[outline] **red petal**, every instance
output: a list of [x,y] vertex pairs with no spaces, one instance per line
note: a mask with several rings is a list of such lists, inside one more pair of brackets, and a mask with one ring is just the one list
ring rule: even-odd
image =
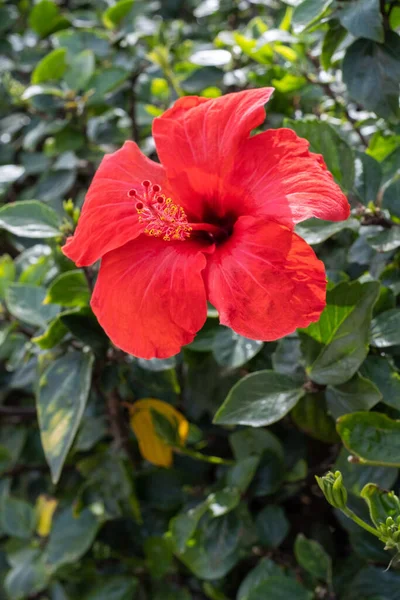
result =
[[234,159],[244,140],[248,138],[251,131],[265,119],[264,107],[273,92],[273,88],[263,88],[250,90],[229,94],[216,99],[208,99],[196,97],[185,97],[178,100],[171,109],[167,110],[162,117],[155,119],[153,126],[153,133],[159,157],[166,170],[168,179],[179,197],[174,200],[180,203],[192,218],[203,220],[210,205],[214,214],[222,216],[227,210],[231,210],[230,204],[223,206],[221,202],[223,196],[220,192],[225,177],[232,169]]
[[296,223],[312,217],[333,221],[346,220],[350,213],[348,201],[338,185],[334,181],[321,156],[308,151],[309,142],[297,136],[295,132],[289,129],[267,130],[247,140],[242,145],[234,170],[226,183],[227,192],[232,194],[232,190],[241,189],[243,206],[241,214],[249,214],[268,217],[292,227]]
[[120,150],[104,157],[95,175],[87,194],[77,228],[73,237],[69,237],[62,251],[79,266],[90,265],[108,252],[123,245],[138,236],[143,230],[143,226],[139,224],[138,217],[135,207],[135,199],[128,196],[129,189],[141,189],[141,181],[148,180],[163,186],[165,181],[165,173],[163,167],[144,156],[134,142],[126,142]]
[[168,242],[147,236],[143,236],[107,254],[103,257],[91,304],[100,323],[115,345],[127,352],[141,358],[164,358],[172,356],[179,352],[182,346],[192,341],[196,333],[205,322],[207,310],[205,289],[202,274],[206,261],[199,245],[189,240],[182,242]]
[[218,247],[209,260],[206,273],[206,282],[209,300],[219,310],[221,323],[230,327],[236,332],[249,338],[268,341],[277,339],[317,320],[325,306],[326,279],[323,263],[318,259],[309,245],[287,227],[273,222],[258,222],[250,217],[241,217],[236,223],[233,235],[227,242]]

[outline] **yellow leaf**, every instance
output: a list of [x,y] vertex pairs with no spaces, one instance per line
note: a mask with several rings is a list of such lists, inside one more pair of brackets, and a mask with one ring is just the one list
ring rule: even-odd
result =
[[54,498],[51,498],[45,495],[40,495],[37,500],[36,505],[37,521],[37,525],[36,530],[39,535],[43,537],[47,537],[50,533],[53,516],[55,511],[58,504],[58,500]]
[[130,413],[130,424],[138,440],[140,452],[145,459],[158,466],[171,467],[173,460],[173,455],[172,448],[163,440],[157,435],[152,417],[151,411],[153,410],[164,416],[172,425],[177,426],[178,434],[180,442],[183,445],[186,441],[189,429],[189,424],[185,417],[171,405],[163,401],[149,398],[137,401],[136,403],[129,407]]

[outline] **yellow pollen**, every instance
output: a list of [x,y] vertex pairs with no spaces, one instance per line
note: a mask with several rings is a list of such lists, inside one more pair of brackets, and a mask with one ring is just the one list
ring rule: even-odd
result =
[[189,226],[186,214],[183,208],[175,203],[162,192],[161,187],[146,180],[142,182],[142,190],[139,191],[134,189],[129,190],[128,196],[135,201],[135,208],[139,216],[139,222],[144,225],[144,233],[152,237],[161,237],[165,241],[184,241],[190,237],[190,233],[193,229]]

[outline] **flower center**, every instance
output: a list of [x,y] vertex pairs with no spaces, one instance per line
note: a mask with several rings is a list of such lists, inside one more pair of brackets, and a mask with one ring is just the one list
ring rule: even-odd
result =
[[189,223],[185,211],[180,205],[176,204],[162,192],[160,185],[144,180],[141,185],[143,190],[130,189],[127,193],[129,197],[135,200],[135,207],[139,217],[139,222],[144,225],[144,234],[153,237],[161,237],[165,241],[184,241],[193,235],[205,242],[220,244],[230,236],[233,227],[229,222],[224,224],[200,223]]
[[164,241],[178,240],[183,241],[190,237],[190,233],[192,229],[188,222],[186,214],[182,207],[173,203],[172,199],[167,197],[162,191],[160,186],[146,180],[142,182],[142,192],[132,189],[128,191],[128,196],[136,200],[135,208],[139,216],[139,222],[144,224],[144,234],[154,237],[162,237]]

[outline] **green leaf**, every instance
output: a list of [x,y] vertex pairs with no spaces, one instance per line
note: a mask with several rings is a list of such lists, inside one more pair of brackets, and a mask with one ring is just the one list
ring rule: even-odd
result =
[[371,327],[371,345],[380,348],[384,348],[400,344],[400,309],[391,309],[380,314],[372,320]]
[[[145,540],[144,545],[144,551],[148,568],[152,577],[157,579],[162,577],[167,573],[171,566],[173,561],[173,554],[171,545],[169,541],[162,537],[150,537]],[[108,596],[104,598],[108,600]],[[109,600],[112,600],[112,595]]]
[[13,261],[10,256],[6,254],[0,257],[0,300],[3,300],[5,297],[5,293],[8,286],[11,283],[15,280],[16,272],[15,266]]
[[67,52],[65,48],[57,48],[52,51],[41,60],[36,66],[32,74],[31,79],[32,84],[39,84],[43,82],[51,80],[55,81],[62,78],[67,68],[66,56]]
[[397,249],[400,245],[400,227],[394,226],[389,229],[386,229],[375,235],[369,236],[367,237],[367,241],[370,246],[374,249],[379,252],[388,252]]
[[181,561],[198,577],[205,580],[211,580],[218,579],[225,576],[235,565],[239,559],[239,554],[238,547],[240,540],[242,524],[237,514],[231,512],[219,518],[206,518],[197,529],[192,543],[186,547],[184,552],[178,555]]
[[135,0],[119,0],[117,3],[111,6],[104,11],[102,18],[103,23],[107,28],[112,29],[118,27],[122,20],[128,15],[132,8]]
[[298,534],[295,541],[294,550],[297,562],[310,574],[317,579],[324,581],[329,581],[331,578],[332,562],[330,557],[321,545],[321,544],[316,541],[308,539],[302,534]]
[[339,439],[335,427],[335,423],[327,412],[327,407],[325,398],[323,393],[311,393],[305,395],[292,410],[291,415],[294,422],[300,429],[313,438],[328,443],[336,443]]
[[86,86],[93,74],[95,69],[95,56],[93,50],[85,50],[73,57],[73,59],[67,71],[66,71],[64,79],[68,86],[73,90],[80,90],[85,89]]
[[24,539],[29,539],[32,535],[35,527],[36,519],[36,515],[32,506],[26,502],[17,498],[7,497],[0,502],[0,524],[3,531],[8,535]]
[[265,600],[269,598],[276,600],[309,600],[313,597],[312,593],[308,591],[299,583],[294,579],[282,575],[282,576],[271,577],[266,581],[252,591],[248,596],[248,600]]
[[14,203],[10,203],[0,208],[0,228],[4,229],[17,236],[29,238],[38,238],[42,239],[56,237],[60,236],[60,227],[61,223],[57,214],[54,210],[40,202],[34,201],[21,201]]
[[355,174],[353,150],[331,125],[326,122],[313,118],[298,120],[285,119],[285,124],[296,132],[299,136],[307,139],[310,143],[310,151],[322,154],[329,170],[333,175],[335,179],[344,190],[351,191],[353,188]]
[[258,429],[246,428],[235,432],[230,437],[230,442],[236,460],[242,460],[249,457],[259,457],[266,451],[270,451],[283,460],[284,455],[283,446],[278,438],[268,430]]
[[263,558],[258,562],[257,566],[250,571],[242,582],[239,588],[236,600],[249,600],[251,592],[255,590],[263,583],[272,577],[280,577],[282,574],[282,569],[271,560],[267,558]]
[[220,328],[213,342],[213,353],[217,362],[222,366],[232,368],[237,368],[244,365],[256,355],[262,348],[264,342],[248,339],[236,333],[229,328]]
[[366,153],[356,152],[355,165],[355,181],[354,186],[356,195],[363,205],[367,206],[371,202],[376,203],[382,180],[382,169],[378,161],[377,161]]
[[46,550],[46,562],[52,569],[56,569],[63,565],[74,563],[80,559],[91,546],[96,536],[100,524],[89,509],[85,509],[76,517],[69,507],[55,516]]
[[350,580],[346,594],[346,600],[375,600],[400,600],[400,574],[393,570],[369,566],[362,569]]
[[362,283],[357,282],[342,282],[327,292],[327,305],[318,322],[301,331],[300,335],[302,339],[308,365],[307,371],[311,379],[317,383],[336,385],[343,383],[353,376],[364,360],[368,352],[369,330],[373,306],[379,294],[379,282],[373,282]]
[[400,177],[391,183],[385,189],[383,196],[382,208],[389,210],[390,214],[395,217],[400,218],[400,207],[399,203],[400,193]]
[[382,401],[388,406],[400,411],[400,374],[394,366],[390,362],[387,357],[371,355],[365,360],[360,369],[361,376],[362,375],[373,381],[376,386],[382,395]]
[[374,407],[382,398],[381,393],[371,380],[362,377],[358,372],[352,379],[338,386],[328,386],[326,392],[327,403],[329,412],[335,419],[344,414],[363,410],[367,411]]
[[46,294],[46,289],[41,287],[16,283],[9,285],[6,291],[6,304],[9,311],[13,316],[25,323],[34,326],[46,327],[48,322],[56,316],[59,311],[59,307],[54,305],[51,306],[43,304]]
[[49,568],[47,569],[37,548],[27,548],[22,550],[17,554],[17,558],[13,560],[12,569],[8,572],[4,582],[5,589],[7,590],[7,598],[10,600],[24,600],[30,596],[40,592],[47,586],[50,576]]
[[318,22],[325,14],[328,10],[333,1],[334,0],[304,0],[297,5],[292,17],[292,22],[295,33],[301,33],[302,31]]
[[342,1],[338,5],[338,10],[336,15],[343,26],[356,38],[367,38],[382,43],[385,38],[384,34],[383,21],[379,0],[348,0]]
[[109,67],[111,68],[106,68],[96,73],[88,82],[86,88],[88,90],[94,90],[94,92],[88,100],[88,105],[104,104],[104,96],[111,92],[126,80],[129,76],[129,72],[121,68],[115,67]]
[[64,325],[60,317],[65,314],[70,314],[67,312],[63,313],[60,313],[49,325],[43,334],[32,338],[32,342],[36,343],[40,348],[45,350],[53,348],[56,345],[63,339],[68,332],[68,328]]
[[269,425],[280,420],[292,409],[305,392],[301,386],[289,377],[271,371],[265,370],[248,375],[239,381],[230,391],[224,402],[214,417],[214,422],[218,424],[239,424],[257,427]]
[[63,273],[55,279],[49,288],[45,300],[45,304],[58,304],[63,306],[72,307],[86,306],[90,299],[90,292],[86,278],[81,270],[74,270]]
[[89,353],[72,352],[53,362],[40,378],[37,394],[37,409],[42,443],[46,458],[50,468],[53,482],[58,482],[64,462],[74,439],[84,411],[90,388],[93,360],[93,356]]
[[361,497],[365,500],[368,505],[370,517],[375,526],[378,527],[381,523],[385,523],[387,518],[392,517],[395,521],[400,515],[400,505],[399,500],[394,493],[380,488],[376,485],[369,482],[361,491]]
[[228,486],[238,489],[240,493],[244,494],[252,481],[258,467],[260,460],[259,456],[249,456],[241,460],[240,460],[228,471],[226,479]]
[[383,414],[375,412],[357,412],[340,417],[337,423],[337,430],[344,444],[349,451],[357,456],[362,462],[374,465],[378,465],[400,467],[400,421],[393,420]]
[[69,21],[65,17],[61,16],[59,8],[52,0],[42,0],[35,5],[34,5],[29,15],[29,25],[34,31],[42,37],[46,37],[54,32],[69,26]]
[[[84,600],[132,600],[135,596],[138,586],[138,581],[135,577],[120,575],[103,577],[103,581],[99,581],[96,585],[94,589],[89,592],[87,596],[85,595]],[[96,577],[97,581],[102,578]]]
[[343,64],[343,79],[352,98],[363,105],[368,110],[374,111],[378,115],[385,118],[396,118],[400,115],[398,97],[398,83],[400,76],[400,38],[394,31],[387,31],[385,43],[381,44],[370,40],[358,39],[347,49]]
[[269,549],[278,548],[288,534],[290,527],[289,521],[286,518],[284,510],[278,505],[268,505],[256,516],[256,526],[258,536],[262,545]]
[[389,489],[393,486],[397,478],[398,471],[391,467],[386,467],[366,465],[352,462],[349,462],[349,454],[346,449],[342,447],[334,466],[334,471],[339,470],[343,477],[344,484],[349,493],[359,496],[363,488],[368,482],[373,481],[382,487]]
[[346,36],[347,33],[345,28],[336,20],[331,20],[329,23],[329,28],[324,38],[322,46],[321,57],[321,64],[323,68],[327,71],[331,66],[332,57],[339,46]]
[[359,222],[355,219],[350,218],[345,221],[333,222],[325,221],[315,218],[311,218],[296,226],[296,233],[304,239],[310,245],[322,243],[337,233],[346,229],[350,229],[357,232],[359,228]]

